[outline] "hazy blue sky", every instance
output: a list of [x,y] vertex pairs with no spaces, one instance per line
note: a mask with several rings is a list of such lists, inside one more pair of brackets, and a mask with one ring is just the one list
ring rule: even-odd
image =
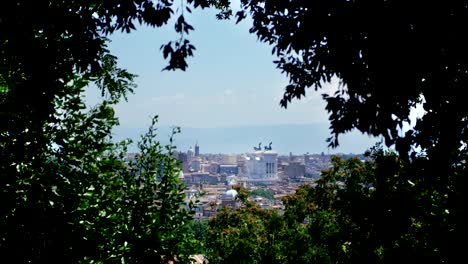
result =
[[[234,21],[222,21],[216,20],[214,11],[206,10],[194,10],[193,14],[186,14],[188,21],[196,28],[188,37],[196,47],[195,57],[189,60],[189,69],[185,72],[179,71],[173,72],[161,71],[166,64],[159,49],[162,44],[178,37],[171,25],[157,29],[142,27],[130,34],[117,33],[111,37],[110,51],[119,58],[119,65],[138,75],[137,82],[138,87],[128,101],[120,104],[116,109],[122,127],[115,133],[147,127],[151,116],[157,114],[160,118],[160,125],[202,128],[289,124],[320,124],[328,128],[327,112],[323,109],[325,105],[320,94],[324,92],[307,91],[307,98],[294,102],[286,109],[278,106],[288,79],[274,66],[270,47],[257,41],[256,37],[248,32],[250,22],[246,21],[236,25]],[[348,149],[344,146],[344,151],[362,151],[370,146],[364,146],[358,150],[354,147]],[[325,138],[309,138],[322,146]],[[325,85],[325,92],[330,92],[337,84]],[[368,137],[354,133],[353,137]],[[90,92],[90,98],[95,98]]]
[[279,124],[325,122],[327,118],[319,93],[310,93],[305,100],[295,102],[287,110],[280,107],[279,102],[283,92],[283,87],[287,84],[287,80],[274,65],[270,47],[257,41],[255,36],[248,33],[248,23],[237,25],[233,21],[220,21],[215,19],[214,12],[197,10],[187,18],[196,29],[189,37],[197,49],[194,58],[189,60],[189,67],[186,72],[178,71],[174,72],[160,71],[166,64],[159,49],[162,44],[177,37],[172,26],[161,29],[141,28],[131,34],[117,34],[112,37],[111,50],[118,58],[121,66],[138,75],[138,88],[127,104],[122,104],[118,108],[123,124],[140,125],[142,120],[146,120],[151,113],[160,114],[160,125],[175,125],[197,127],[211,127],[262,124]]

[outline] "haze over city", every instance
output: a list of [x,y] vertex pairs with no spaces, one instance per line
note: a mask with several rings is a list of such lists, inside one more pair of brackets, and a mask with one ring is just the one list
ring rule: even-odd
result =
[[[314,92],[311,88],[304,99],[294,101],[285,109],[278,104],[289,81],[273,64],[275,57],[271,55],[271,47],[257,41],[256,37],[248,32],[251,21],[244,21],[237,25],[232,21],[220,21],[215,18],[215,10],[206,10],[187,15],[189,21],[196,29],[188,37],[196,47],[194,58],[188,60],[189,67],[186,72],[179,71],[171,72],[161,70],[166,64],[158,47],[178,37],[171,27],[156,29],[141,27],[130,34],[116,33],[111,38],[110,51],[119,58],[119,65],[138,75],[136,81],[137,87],[134,94],[128,97],[128,102],[122,102],[115,108],[121,124],[114,131],[115,139],[131,138],[135,140],[145,131],[152,115],[159,115],[160,139],[164,142],[172,126],[180,126],[183,132],[176,137],[176,145],[183,151],[194,145],[197,140],[202,147],[202,151],[209,153],[242,153],[250,150],[251,146],[261,141],[267,142],[272,141],[279,152],[284,153],[328,152],[361,153],[373,145],[378,140],[356,132],[343,136],[340,147],[336,149],[328,149],[325,141],[330,135],[328,117],[321,94],[334,92],[339,83],[324,84],[322,91]],[[87,89],[89,105],[96,102],[98,90]]]

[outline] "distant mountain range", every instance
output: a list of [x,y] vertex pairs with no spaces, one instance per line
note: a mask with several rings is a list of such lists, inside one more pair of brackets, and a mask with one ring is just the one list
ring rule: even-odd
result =
[[[197,142],[200,147],[200,153],[244,153],[252,151],[254,146],[258,146],[259,142],[262,142],[262,147],[272,142],[272,148],[281,154],[303,154],[308,152],[312,154],[317,153],[349,153],[360,154],[375,144],[379,140],[357,132],[352,132],[340,137],[340,147],[336,149],[328,149],[326,140],[330,135],[327,123],[320,123],[316,124],[284,125],[252,126],[229,127],[219,128],[199,128],[181,127],[181,133],[175,137],[175,143],[179,150],[186,151]],[[144,128],[133,128],[117,127],[114,131],[114,139],[119,140],[126,138],[138,139],[140,134],[147,130]],[[163,143],[167,143],[169,138],[171,128],[167,127],[159,127],[159,140]],[[136,151],[136,147],[132,147],[129,151]]]

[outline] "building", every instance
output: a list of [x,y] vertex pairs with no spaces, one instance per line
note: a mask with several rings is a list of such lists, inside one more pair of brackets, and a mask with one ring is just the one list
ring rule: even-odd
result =
[[189,166],[188,170],[191,172],[200,172],[201,170],[201,161],[200,157],[194,157],[190,163],[189,162]]
[[188,173],[184,174],[184,180],[185,184],[189,185],[196,184],[215,184],[219,183],[222,179],[220,177],[211,175],[207,173]]
[[201,172],[204,173],[212,173],[210,172],[211,164],[207,163],[203,163],[199,166],[201,167]]
[[195,157],[198,157],[200,154],[200,149],[198,143],[198,141],[195,145],[195,154],[194,152]]
[[221,195],[221,201],[220,205],[223,207],[225,206],[233,208],[237,208],[238,206],[238,204],[236,200],[237,192],[237,191],[233,189],[230,189]]
[[233,190],[233,186],[237,184],[237,177],[235,176],[228,176],[226,180],[228,183],[228,189],[220,196],[221,202],[220,204],[222,207],[227,206],[233,208],[237,208],[238,206],[238,202],[236,199],[238,193],[234,188]]
[[237,155],[233,154],[224,154],[222,157],[222,163],[224,164],[228,164],[232,165],[237,164]]
[[217,174],[219,171],[219,164],[213,162],[211,163],[206,163],[201,165],[201,171],[206,173],[213,174]]
[[300,178],[304,177],[306,172],[305,165],[303,165],[298,162],[291,162],[291,163],[285,166],[284,169],[284,173],[287,178],[291,178],[293,179]]
[[244,156],[240,155],[239,154],[237,161],[238,170],[238,174],[242,175],[246,175],[247,172],[246,167],[246,161]]
[[264,150],[261,150],[260,145],[254,148],[255,152],[246,154],[245,159],[246,175],[249,182],[259,182],[278,181],[278,174],[277,176],[278,169],[278,153],[271,149],[271,142],[269,147],[265,147]]
[[220,174],[237,175],[239,174],[239,169],[237,165],[219,165],[219,172]]
[[307,165],[310,161],[310,156],[308,152],[305,154],[304,155],[304,163]]
[[189,150],[187,152],[187,157],[189,162],[191,161],[194,156],[194,152],[192,146],[190,146]]
[[188,169],[189,161],[188,159],[188,155],[187,154],[183,152],[179,152],[177,156],[177,158],[182,164],[181,163],[182,167],[182,169],[185,173]]

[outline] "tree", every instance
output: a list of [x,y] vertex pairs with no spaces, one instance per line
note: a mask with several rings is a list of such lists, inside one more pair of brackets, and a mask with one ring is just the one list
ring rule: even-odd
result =
[[[237,13],[238,21],[249,15],[254,19],[250,32],[256,34],[260,40],[274,46],[272,51],[278,58],[275,63],[290,79],[280,104],[285,108],[294,99],[299,99],[305,96],[307,88],[320,89],[323,83],[336,78],[342,83],[334,95],[322,95],[327,104],[332,135],[329,139],[330,147],[338,146],[338,136],[353,129],[375,136],[383,137],[387,146],[394,145],[400,157],[407,163],[406,168],[415,174],[406,176],[416,177],[424,187],[411,198],[424,197],[421,205],[428,212],[433,212],[431,197],[443,197],[435,217],[426,219],[425,225],[431,226],[431,235],[440,239],[447,245],[431,246],[433,250],[439,251],[441,246],[447,251],[441,254],[450,259],[460,257],[467,244],[464,239],[468,234],[467,193],[468,189],[466,161],[468,136],[467,129],[468,112],[463,97],[467,82],[468,54],[465,47],[468,43],[464,35],[468,9],[465,1],[454,1],[443,3],[426,3],[391,1],[253,1],[245,0],[241,2],[242,10]],[[410,110],[418,104],[423,106],[425,115],[416,121],[415,126],[405,133],[400,130],[405,122],[409,122]],[[444,212],[450,212],[448,219],[444,216]],[[446,224],[445,218],[451,224],[449,229]]]
[[24,149],[18,149],[15,141],[20,136],[33,141],[27,134],[10,136],[11,141],[2,141],[2,187],[2,215],[0,252],[7,258],[19,263],[57,261],[66,263],[75,262],[92,263],[125,262],[137,263],[146,262],[162,262],[175,259],[187,262],[190,254],[197,252],[200,245],[188,231],[187,226],[192,217],[192,210],[184,205],[184,184],[178,179],[180,164],[172,155],[174,149],[173,145],[163,146],[156,140],[156,118],[139,143],[140,154],[133,160],[126,160],[128,142],[112,143],[110,134],[112,127],[118,123],[112,107],[132,88],[134,75],[116,67],[116,58],[108,55],[104,60],[107,82],[119,87],[120,94],[107,95],[103,103],[87,111],[81,95],[90,81],[77,75],[73,81],[67,84],[67,95],[55,98],[54,122],[49,122],[41,129],[48,143],[34,156],[28,156],[31,160],[18,156]]
[[[260,40],[273,45],[273,53],[278,56],[277,67],[289,76],[290,80],[281,103],[285,108],[294,97],[300,99],[309,87],[319,89],[324,82],[330,82],[333,77],[337,77],[343,86],[333,95],[324,95],[330,115],[331,127],[334,136],[330,143],[333,147],[338,144],[338,135],[354,128],[371,135],[384,137],[388,146],[395,143],[401,154],[409,151],[408,144],[413,143],[425,149],[432,149],[433,143],[446,152],[460,146],[460,140],[467,139],[464,130],[467,112],[461,99],[465,85],[468,54],[465,48],[467,40],[463,36],[467,9],[463,0],[442,4],[428,3],[405,3],[397,1],[293,1],[244,1],[242,3],[243,10],[236,15],[242,19],[248,12],[253,17],[253,25],[250,31],[256,34]],[[398,129],[409,117],[410,108],[422,102],[426,113],[413,130],[405,135],[399,135]]]
[[416,262],[433,263],[445,263],[454,261],[452,245],[445,240],[455,227],[446,208],[447,197],[436,192],[422,180],[416,167],[404,160],[393,152],[383,151],[381,147],[376,147],[367,153],[368,158],[366,162],[357,158],[343,159],[336,156],[332,158],[332,167],[322,172],[321,178],[313,185],[304,185],[283,199],[284,213],[280,215],[273,211],[262,209],[247,201],[242,208],[234,209],[224,208],[209,222],[207,256],[210,262],[221,263],[361,263],[412,263]]
[[[370,154],[372,158],[367,163],[354,158],[345,160],[335,156],[332,160],[332,167],[328,170],[324,171],[316,186],[303,186],[284,200],[285,208],[284,218],[289,228],[303,229],[305,245],[296,242],[295,246],[298,250],[292,259],[307,255],[313,260],[323,263],[395,263],[399,262],[410,263],[416,262],[433,263],[445,263],[451,258],[445,247],[441,234],[449,230],[447,213],[437,212],[444,207],[445,198],[434,195],[428,187],[421,183],[419,176],[408,164],[394,153],[385,152],[381,149],[375,147]],[[426,204],[430,199],[431,207]],[[436,228],[435,224],[443,224]],[[428,199],[429,192],[432,197]]]
[[220,209],[218,214],[209,221],[206,240],[207,242],[207,248],[206,252],[209,263],[283,263],[283,254],[279,243],[282,230],[283,232],[281,218],[276,211],[263,209],[248,200],[248,191],[238,185],[233,187],[239,192],[236,198],[244,205],[236,209],[225,207]]
[[[135,29],[136,23],[157,27],[164,26],[175,13],[179,16],[174,25],[181,38],[162,46],[163,56],[170,61],[165,70],[186,69],[185,59],[193,54],[194,48],[185,37],[193,28],[186,22],[184,12],[190,12],[192,7],[209,7],[208,1],[182,1],[180,8],[171,1],[143,1],[3,1],[0,5],[0,125],[0,202],[0,251],[5,258],[21,263],[56,261],[66,263],[75,262],[96,263],[124,261],[130,262],[163,261],[177,258],[183,261],[198,245],[185,230],[185,224],[191,220],[190,210],[183,207],[183,185],[177,180],[178,166],[171,156],[172,146],[163,147],[155,139],[154,124],[139,146],[143,154],[130,164],[124,160],[127,143],[114,144],[111,140],[111,128],[118,124],[112,107],[134,89],[133,75],[116,66],[116,58],[106,49],[107,37],[117,30],[129,32]],[[102,91],[103,103],[87,112],[82,97],[83,90],[93,83]]]
[[[194,28],[185,21],[184,14],[191,11],[191,6],[204,8],[209,6],[208,1],[182,1],[179,6],[172,1],[122,0],[116,1],[75,1],[71,2],[55,1],[23,1],[4,1],[0,5],[0,79],[3,87],[1,95],[0,121],[5,127],[22,131],[27,127],[29,131],[37,131],[46,121],[53,121],[52,115],[54,111],[53,101],[55,96],[62,97],[69,93],[66,84],[73,80],[75,73],[89,80],[97,83],[104,93],[118,93],[117,87],[103,86],[109,80],[103,69],[105,55],[109,53],[106,47],[107,37],[117,30],[128,32],[134,31],[136,23],[157,27],[167,24],[170,18],[177,12],[178,17],[174,25],[175,31],[180,34],[180,38],[161,47],[165,58],[169,58],[169,65],[164,69],[171,70],[180,69],[185,70],[187,66],[185,59],[193,54],[194,48],[185,36]],[[36,145],[44,143],[39,134],[30,147],[35,150]]]
[[207,236],[208,220],[206,219],[195,219],[190,222],[189,227],[190,231],[194,236],[195,239],[203,244],[203,248],[200,252],[196,252],[194,253],[204,254],[207,240],[206,238]]
[[270,200],[274,200],[274,194],[270,191],[263,188],[259,189],[256,189],[250,192],[250,195],[253,196],[259,196]]

